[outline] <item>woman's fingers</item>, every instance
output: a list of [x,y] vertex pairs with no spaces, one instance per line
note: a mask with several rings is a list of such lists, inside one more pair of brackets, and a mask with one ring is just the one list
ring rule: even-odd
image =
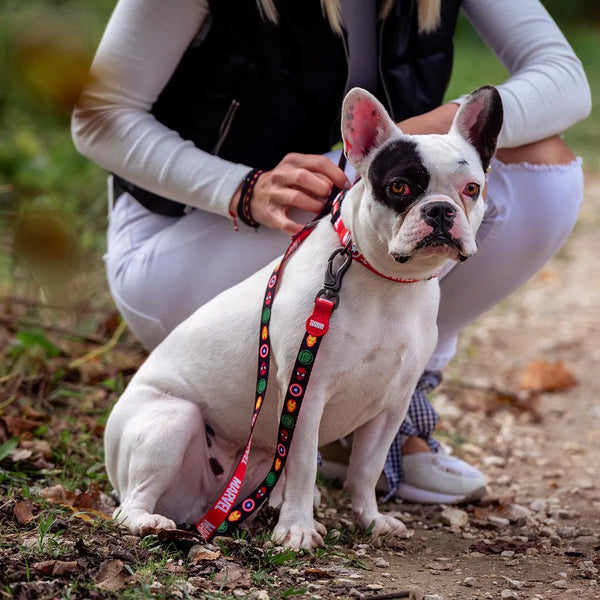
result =
[[327,181],[330,186],[326,195],[329,195],[332,185],[340,189],[347,188],[350,184],[343,170],[333,163],[329,158],[319,155],[308,155],[291,153],[287,155],[280,164],[287,162],[299,169],[302,169],[320,177],[321,181]]
[[292,235],[300,231],[303,225],[292,220],[289,216],[289,210],[293,208],[318,214],[322,210],[323,204],[331,192],[333,186],[344,188],[349,184],[343,171],[327,158],[317,155],[288,154],[275,168],[262,174],[256,183],[252,197],[251,210],[254,219],[265,226],[279,229]]

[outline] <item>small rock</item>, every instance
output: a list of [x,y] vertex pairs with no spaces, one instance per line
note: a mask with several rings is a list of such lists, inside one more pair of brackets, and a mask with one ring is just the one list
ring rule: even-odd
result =
[[366,584],[365,588],[370,591],[379,591],[385,588],[384,587],[382,584],[380,584],[376,583]]
[[339,587],[349,588],[353,588],[356,584],[356,582],[352,580],[348,579],[338,578],[340,579],[336,579],[332,582]]
[[511,550],[503,550],[500,555],[505,558],[513,558],[515,554],[515,552]]
[[537,498],[531,502],[529,506],[532,511],[537,512],[545,512],[547,509],[548,504],[546,499],[541,498]]
[[559,527],[556,532],[557,535],[564,539],[571,539],[576,537],[576,528],[571,526],[565,526],[563,527]]
[[428,594],[423,597],[423,600],[444,600],[444,597],[438,594]]
[[495,515],[489,515],[487,519],[490,523],[500,526],[506,526],[510,524],[510,523],[509,519]]
[[493,466],[504,467],[506,463],[505,459],[499,456],[485,456],[482,460],[483,464],[488,467]]
[[505,578],[507,584],[510,589],[516,590],[520,590],[524,588],[525,584],[521,581],[508,578]]
[[559,518],[560,519],[567,520],[576,518],[578,515],[575,511],[563,509],[560,509],[556,511],[555,516]]
[[539,535],[542,537],[550,537],[554,535],[555,535],[555,530],[549,527],[541,527],[539,531]]
[[512,522],[524,521],[523,522],[524,525],[527,518],[531,515],[531,511],[527,507],[517,504],[512,504],[507,508],[505,516]]
[[[481,447],[469,442],[465,442],[467,443],[462,444],[460,448],[462,452],[464,452],[468,453],[472,455],[478,456],[482,454],[482,450]],[[437,405],[436,403],[436,407],[437,409]],[[437,396],[436,399],[437,401]]]
[[519,596],[516,591],[509,589],[503,589],[501,593],[501,599],[504,600],[518,600]]
[[584,490],[591,490],[595,489],[595,485],[594,484],[591,480],[587,479],[583,479],[579,481],[578,481],[576,485],[578,487]]
[[348,591],[348,595],[352,597],[358,598],[361,600],[366,597],[363,594],[355,588],[353,588]]
[[252,592],[246,596],[247,600],[270,600],[269,594],[264,590],[257,590]]
[[382,557],[374,557],[373,562],[374,566],[381,568],[389,568],[390,564],[389,562]]
[[554,534],[549,537],[550,544],[555,547],[559,547],[562,545],[563,541],[561,537],[557,535]]
[[451,528],[455,529],[459,529],[463,527],[468,523],[469,519],[468,513],[462,510],[457,508],[450,507],[443,510],[441,514],[441,518],[444,523],[448,524]]
[[565,579],[562,579],[555,581],[551,584],[554,588],[561,589],[568,589],[568,583]]
[[476,584],[476,579],[473,577],[467,577],[463,579],[462,584],[463,585],[466,587],[474,587]]
[[596,568],[593,561],[582,561],[576,565],[580,573],[580,576],[585,579],[594,579],[598,572],[598,568]]
[[585,535],[581,535],[576,538],[572,541],[572,545],[579,549],[585,549],[594,548],[597,544],[597,538],[594,536]]
[[154,581],[150,586],[150,591],[152,594],[156,594],[160,592],[163,589],[164,585],[157,581]]

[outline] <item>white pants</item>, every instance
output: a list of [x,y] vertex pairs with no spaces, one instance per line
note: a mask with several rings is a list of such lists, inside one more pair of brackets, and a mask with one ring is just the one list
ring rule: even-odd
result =
[[[234,231],[232,221],[197,209],[180,218],[164,217],[148,211],[127,194],[123,194],[110,210],[106,261],[109,286],[116,304],[132,331],[148,349],[153,348],[178,324],[215,295],[245,278],[285,251],[290,238],[282,232],[263,228],[255,232],[241,223],[239,232]],[[446,366],[455,353],[458,333],[475,319],[525,283],[553,256],[566,240],[576,221],[583,195],[583,177],[580,159],[566,165],[550,165],[504,164],[494,159],[489,177],[486,214],[478,235],[478,252],[464,263],[448,265],[441,278],[441,301],[438,319],[439,342],[428,368],[438,370]]]

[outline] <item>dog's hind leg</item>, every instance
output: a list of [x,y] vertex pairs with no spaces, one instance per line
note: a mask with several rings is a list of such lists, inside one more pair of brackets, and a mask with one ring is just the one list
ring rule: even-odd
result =
[[126,394],[116,405],[108,420],[105,435],[106,464],[109,477],[121,501],[121,505],[115,510],[115,518],[124,524],[135,534],[144,535],[156,529],[175,528],[176,523],[188,522],[201,515],[214,491],[220,485],[221,473],[231,465],[222,466],[223,458],[215,458],[212,462],[206,425],[199,407],[193,403],[152,390],[143,395],[138,388],[133,396]]

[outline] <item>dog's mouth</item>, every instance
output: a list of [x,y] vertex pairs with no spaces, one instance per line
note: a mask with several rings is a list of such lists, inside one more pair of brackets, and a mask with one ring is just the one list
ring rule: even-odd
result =
[[[462,242],[452,237],[449,233],[439,232],[433,232],[417,243],[414,249],[416,251],[425,249],[446,248],[456,249],[458,259],[462,262],[466,260],[468,256],[464,254]],[[398,262],[403,264],[409,261],[412,255],[394,255],[394,259]]]

